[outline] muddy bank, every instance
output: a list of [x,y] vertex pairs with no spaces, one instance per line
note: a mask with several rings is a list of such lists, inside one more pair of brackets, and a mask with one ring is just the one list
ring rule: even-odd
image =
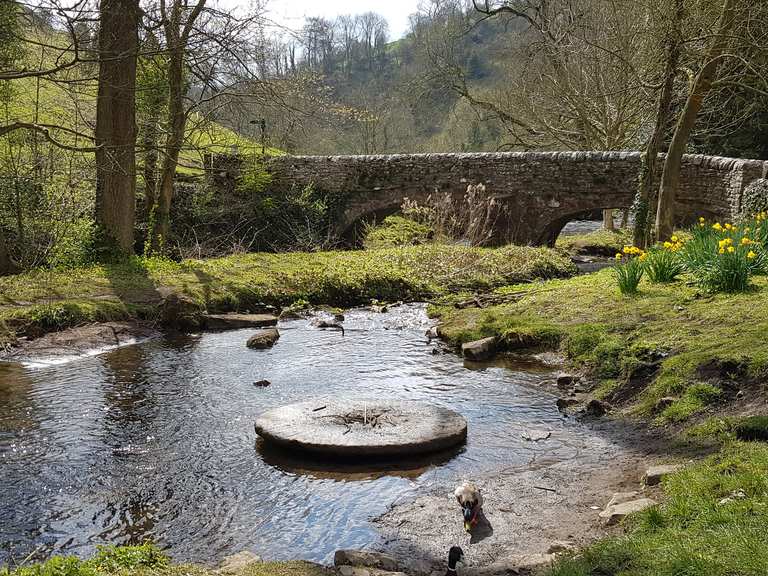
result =
[[38,338],[17,340],[16,345],[0,354],[0,362],[7,362],[29,364],[54,364],[66,362],[77,358],[95,355],[124,346],[133,344],[161,336],[160,332],[149,324],[137,322],[106,322],[86,325],[46,334]]
[[[459,508],[453,495],[454,484],[437,480],[429,492],[411,501],[396,505],[376,521],[382,535],[381,551],[399,558],[408,558],[414,564],[438,569],[444,565],[446,552],[453,544],[464,548],[468,565],[475,568],[493,565],[519,566],[550,560],[549,553],[557,548],[570,547],[579,548],[619,528],[609,528],[598,515],[615,492],[639,491],[638,497],[659,498],[659,488],[643,488],[641,480],[646,469],[653,464],[684,458],[684,454],[671,455],[665,450],[663,438],[652,438],[640,431],[626,431],[620,422],[606,422],[599,425],[605,432],[605,443],[583,444],[576,457],[565,461],[548,458],[545,452],[524,465],[466,479],[476,483],[484,497],[484,516],[471,535],[464,532]],[[545,446],[548,439],[537,442]]]

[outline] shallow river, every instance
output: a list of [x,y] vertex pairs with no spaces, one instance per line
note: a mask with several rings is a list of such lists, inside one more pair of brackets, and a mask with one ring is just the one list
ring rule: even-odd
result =
[[[327,562],[336,548],[366,546],[378,539],[372,519],[419,491],[477,473],[526,464],[536,457],[568,459],[599,439],[589,430],[561,417],[552,398],[534,387],[548,372],[537,364],[465,366],[456,355],[433,355],[423,336],[429,323],[421,306],[401,306],[384,315],[350,310],[345,323],[346,335],[314,328],[308,319],[280,323],[281,338],[273,350],[259,351],[244,348],[248,330],[155,340],[59,365],[30,367],[0,366],[0,565],[37,551],[36,558],[59,552],[86,555],[101,543],[138,543],[150,538],[169,550],[174,558],[209,563],[246,548],[269,558],[303,558]],[[423,463],[400,462],[394,470],[370,470],[368,465],[350,469],[282,457],[261,448],[253,430],[253,417],[266,408],[307,398],[340,396],[428,400],[460,411],[469,421],[469,438],[464,450]],[[522,439],[527,430],[553,430],[552,438],[540,444]],[[258,389],[253,382],[266,377],[273,386]]]

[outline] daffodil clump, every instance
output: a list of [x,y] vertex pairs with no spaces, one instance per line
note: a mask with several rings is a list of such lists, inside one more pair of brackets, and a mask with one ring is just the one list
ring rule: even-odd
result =
[[710,224],[705,218],[701,217],[697,226],[691,230],[691,239],[678,249],[680,253],[682,266],[701,287],[711,292],[737,292],[747,289],[751,275],[764,273],[766,266],[766,242],[768,238],[768,225],[766,212],[761,212],[754,217],[739,224],[715,222]]
[[677,235],[673,235],[670,239],[662,243],[651,248],[647,253],[646,270],[650,281],[657,283],[665,283],[673,281],[685,270],[679,253],[685,244],[685,240],[681,237]]
[[647,257],[647,253],[637,247],[631,246],[624,246],[622,252],[616,254],[616,265],[613,270],[618,282],[619,289],[622,295],[635,295],[638,291],[638,286],[644,274],[645,268],[645,261]]

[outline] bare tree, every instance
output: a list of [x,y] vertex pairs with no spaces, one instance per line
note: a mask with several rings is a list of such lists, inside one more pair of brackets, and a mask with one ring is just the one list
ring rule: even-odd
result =
[[752,49],[764,51],[768,35],[768,28],[765,24],[768,15],[762,3],[753,4],[747,0],[723,0],[717,13],[717,20],[711,32],[701,35],[706,47],[700,59],[698,71],[692,76],[684,105],[677,122],[663,167],[656,218],[656,238],[661,239],[668,237],[673,233],[675,224],[675,204],[680,182],[681,161],[700,113],[710,92],[720,84],[739,83],[741,78],[719,73],[724,64],[729,61],[735,69],[743,72],[743,65],[754,68],[746,58]]

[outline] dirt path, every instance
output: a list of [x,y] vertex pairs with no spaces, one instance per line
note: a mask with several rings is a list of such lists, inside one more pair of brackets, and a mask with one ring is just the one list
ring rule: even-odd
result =
[[[663,439],[643,437],[642,433],[621,431],[615,423],[600,424],[609,440],[584,447],[576,458],[555,462],[542,457],[529,465],[500,471],[472,479],[482,491],[485,502],[483,506],[487,523],[481,521],[472,537],[464,532],[459,509],[453,496],[453,485],[441,485],[412,502],[398,505],[377,520],[384,539],[381,550],[398,558],[411,558],[416,565],[428,563],[435,567],[444,566],[447,552],[452,545],[460,545],[464,550],[468,565],[476,567],[498,563],[514,565],[530,562],[530,555],[546,555],[553,543],[566,541],[578,548],[604,535],[608,532],[598,515],[614,492],[641,491],[640,479],[646,468],[661,461],[679,460],[681,455],[667,455]],[[646,489],[644,495],[658,498],[658,489]]]

